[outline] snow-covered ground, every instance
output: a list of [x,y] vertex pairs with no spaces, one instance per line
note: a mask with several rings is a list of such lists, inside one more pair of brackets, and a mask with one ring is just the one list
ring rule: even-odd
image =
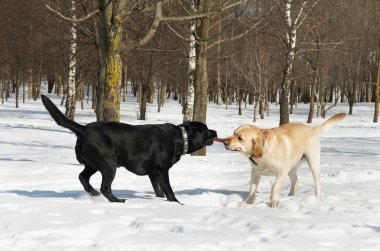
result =
[[[317,203],[314,198],[314,185],[311,174],[306,166],[299,169],[299,190],[295,197],[288,197],[289,181],[283,187],[279,208],[271,209],[268,205],[273,177],[263,177],[259,187],[257,201],[252,205],[241,205],[249,187],[250,171],[248,160],[239,154],[225,151],[221,144],[210,145],[206,158],[186,156],[170,170],[171,183],[177,197],[185,205],[180,205],[155,197],[148,176],[139,177],[120,167],[113,185],[116,196],[127,199],[125,204],[111,203],[102,197],[95,198],[87,196],[77,178],[83,167],[76,160],[74,150],[76,138],[70,131],[56,125],[39,100],[21,104],[19,109],[14,109],[14,98],[4,105],[0,105],[0,250],[256,250],[327,250],[357,251],[362,250],[380,250],[380,124],[372,123],[372,104],[359,104],[354,107],[354,113],[321,137],[322,151],[322,178],[323,200]],[[237,105],[230,106],[226,111],[224,106],[209,104],[207,121],[210,128],[217,130],[220,137],[229,136],[240,124],[252,124],[252,106],[245,109],[242,116],[237,115]],[[129,102],[122,104],[122,122],[134,124],[171,122],[179,125],[182,119],[181,108],[177,101],[169,100],[160,113],[156,112],[156,105],[148,106],[148,121],[136,121],[137,105],[133,97],[129,97]],[[260,127],[274,127],[278,125],[278,107],[271,105],[271,116],[256,123]],[[94,121],[95,117],[88,103],[82,111],[77,105],[77,122],[88,123]],[[291,122],[304,122],[307,117],[307,105],[299,105],[291,117]],[[349,109],[345,104],[331,110],[329,116]],[[100,173],[92,177],[93,187],[100,188]],[[57,105],[61,102],[59,98],[49,95]],[[316,117],[313,124],[319,124],[324,120]]]

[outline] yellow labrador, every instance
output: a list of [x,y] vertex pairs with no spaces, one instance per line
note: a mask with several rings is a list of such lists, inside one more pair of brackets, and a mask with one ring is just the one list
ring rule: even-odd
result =
[[315,186],[315,195],[317,199],[321,199],[320,168],[320,143],[319,136],[322,132],[326,131],[336,123],[343,119],[347,115],[344,113],[339,113],[328,120],[321,125],[314,127],[310,127],[307,125],[292,123],[285,124],[279,127],[270,129],[260,129],[254,126],[248,125],[244,125],[235,130],[232,136],[222,139],[215,139],[215,141],[222,142],[227,150],[236,151],[240,152],[245,156],[249,158],[252,169],[251,174],[251,185],[250,190],[245,202],[250,204],[254,202],[255,197],[255,193],[259,184],[261,176],[275,176],[276,178],[271,190],[271,207],[277,207],[279,202],[279,192],[285,178],[288,175],[291,181],[291,188],[288,196],[294,196],[297,188],[297,169],[303,160],[306,160],[314,178]]

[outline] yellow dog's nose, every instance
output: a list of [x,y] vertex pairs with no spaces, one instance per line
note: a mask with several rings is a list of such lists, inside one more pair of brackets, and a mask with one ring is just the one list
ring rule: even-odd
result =
[[216,142],[222,143],[227,146],[228,145],[230,144],[230,139],[228,138],[220,139],[222,138],[213,138],[213,141]]

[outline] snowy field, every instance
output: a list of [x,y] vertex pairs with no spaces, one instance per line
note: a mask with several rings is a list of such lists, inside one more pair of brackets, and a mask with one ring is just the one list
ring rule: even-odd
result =
[[[148,176],[139,177],[120,167],[113,183],[114,192],[119,197],[128,199],[125,204],[110,203],[103,197],[94,198],[87,195],[78,180],[78,174],[84,169],[76,160],[74,150],[76,138],[68,129],[57,126],[39,101],[30,101],[15,110],[13,98],[4,105],[0,105],[0,250],[198,250],[253,250],[258,251],[283,250],[302,251],[307,250],[344,251],[380,250],[380,124],[372,124],[373,104],[359,104],[354,106],[354,113],[321,137],[322,156],[321,160],[323,200],[317,203],[314,198],[314,183],[310,172],[306,166],[299,168],[299,190],[295,197],[288,197],[290,182],[286,181],[282,190],[279,208],[269,208],[268,204],[274,177],[262,177],[256,201],[253,205],[240,204],[249,190],[250,167],[247,159],[237,153],[227,152],[220,143],[210,146],[206,157],[185,156],[170,171],[171,183],[177,197],[185,205],[181,205],[155,197]],[[252,106],[245,109],[242,116],[238,116],[236,104],[227,109],[209,103],[207,120],[209,128],[217,130],[220,137],[229,136],[240,124],[252,124]],[[136,121],[137,105],[133,97],[129,97],[129,102],[122,104],[122,122],[134,124],[153,123],[182,123],[181,106],[171,99],[158,114],[156,105],[148,105],[148,121]],[[77,103],[77,121],[84,124],[94,121],[95,117],[88,103],[82,111]],[[271,116],[255,124],[260,127],[274,127],[278,125],[278,108],[271,104]],[[308,105],[299,105],[291,117],[291,122],[306,122]],[[339,112],[348,112],[348,106],[340,105],[330,111],[328,118]],[[92,184],[98,189],[100,185],[100,173],[92,177]],[[61,102],[59,98],[49,95],[57,105]],[[313,125],[321,124],[323,119],[315,118]]]

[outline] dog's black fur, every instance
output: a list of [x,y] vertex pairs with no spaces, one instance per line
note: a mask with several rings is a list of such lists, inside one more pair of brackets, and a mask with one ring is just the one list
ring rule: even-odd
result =
[[113,195],[111,186],[115,176],[117,167],[123,166],[128,170],[138,175],[148,175],[151,181],[154,190],[157,197],[162,197],[166,196],[169,201],[174,201],[178,202],[171,187],[169,180],[169,170],[175,163],[179,161],[182,155],[184,147],[184,140],[179,126],[185,127],[188,137],[188,149],[187,153],[192,153],[204,147],[213,143],[212,139],[217,136],[216,131],[208,129],[206,125],[200,122],[190,122],[182,124],[178,126],[172,124],[146,125],[132,125],[115,122],[96,122],[88,124],[84,126],[66,118],[52,102],[50,99],[41,94],[42,101],[47,110],[58,125],[69,129],[75,133],[77,137],[77,142],[75,148],[77,160],[86,166],[79,176],[79,179],[87,193],[94,196],[101,194],[93,188],[89,182],[91,176],[98,171],[102,174],[101,192],[110,202],[124,202],[124,199],[119,199]]

